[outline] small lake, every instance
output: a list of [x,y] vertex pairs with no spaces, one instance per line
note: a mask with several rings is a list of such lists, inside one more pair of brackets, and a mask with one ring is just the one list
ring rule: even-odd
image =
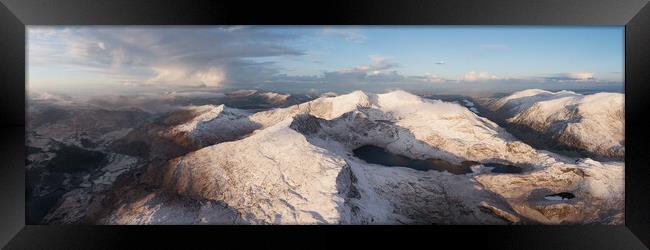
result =
[[472,172],[470,168],[473,164],[469,162],[465,164],[459,165],[453,164],[441,159],[430,158],[425,160],[413,159],[405,156],[392,153],[380,147],[370,145],[366,145],[358,148],[353,151],[354,155],[355,156],[369,163],[381,165],[388,167],[405,167],[421,171],[435,170],[438,171],[446,171],[455,174],[466,174]]
[[387,167],[405,167],[421,171],[435,170],[438,171],[446,171],[455,174],[465,174],[472,173],[471,166],[481,164],[486,167],[491,168],[490,172],[495,173],[522,173],[523,169],[520,167],[512,165],[497,163],[481,163],[473,161],[464,161],[460,164],[453,164],[447,161],[439,159],[431,158],[423,160],[419,159],[413,159],[405,156],[392,153],[380,147],[371,145],[366,145],[353,150],[354,156],[360,158],[368,163],[386,166]]
[[494,173],[522,173],[523,169],[520,167],[509,165],[497,163],[481,163],[486,167],[492,168],[491,172]]
[[544,198],[547,200],[556,201],[570,200],[576,197],[575,196],[575,195],[571,193],[567,192],[563,192],[555,194],[545,196]]

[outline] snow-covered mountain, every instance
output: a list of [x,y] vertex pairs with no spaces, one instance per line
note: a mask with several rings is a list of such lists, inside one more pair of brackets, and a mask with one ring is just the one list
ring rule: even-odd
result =
[[504,97],[492,100],[486,106],[511,124],[526,127],[543,134],[563,144],[590,152],[596,155],[612,158],[622,159],[625,153],[624,138],[624,95],[620,93],[599,93],[588,95],[579,94],[569,91],[552,92],[538,89],[531,89],[520,91]]
[[167,135],[172,138],[176,138],[180,144],[192,143],[197,148],[199,148],[218,143],[238,139],[260,127],[246,118],[251,114],[244,110],[229,108],[222,104],[217,106],[212,105],[208,105],[193,107],[186,109],[194,117],[184,122],[173,126],[166,131]]
[[[359,91],[344,96],[328,98],[321,98],[308,102],[284,108],[280,108],[254,113],[245,110],[228,107],[222,104],[217,106],[213,105],[189,106],[174,112],[167,116],[162,123],[167,126],[156,129],[154,134],[174,141],[178,144],[195,150],[207,146],[223,142],[239,139],[249,135],[256,130],[266,128],[297,114],[308,113],[321,117],[335,117],[355,109],[359,105],[369,105],[368,98],[363,92]],[[155,129],[147,128],[149,135]]]
[[263,96],[269,102],[275,104],[280,104],[286,102],[287,100],[290,96],[289,94],[283,94],[272,92],[265,92],[259,95]]
[[[111,224],[245,223],[260,224],[417,224],[421,224],[592,223],[620,224],[623,220],[623,163],[575,159],[535,149],[516,139],[498,125],[458,104],[424,99],[403,91],[395,91],[383,94],[372,94],[356,91],[348,94],[321,98],[293,106],[252,113],[220,106],[193,107],[199,111],[164,131],[175,131],[197,141],[213,136],[238,135],[159,164],[149,164],[139,176],[127,178],[103,196],[112,197],[110,206],[98,212],[97,206],[88,206],[84,212],[94,223]],[[415,159],[437,159],[450,165],[471,167],[471,174],[454,174],[432,170],[422,171],[404,167],[390,167],[368,163],[354,156],[353,150],[366,144],[384,148],[390,152]],[[520,166],[524,171],[518,174],[491,173],[490,162]],[[80,197],[69,195],[62,203],[66,208],[75,207]],[[559,193],[570,193],[575,197],[568,200],[547,199]],[[67,222],[65,212],[57,209],[61,222]]]

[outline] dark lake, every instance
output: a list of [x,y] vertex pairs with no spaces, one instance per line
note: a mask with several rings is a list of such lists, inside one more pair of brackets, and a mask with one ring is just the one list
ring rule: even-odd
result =
[[380,147],[369,145],[368,145],[357,148],[353,152],[355,156],[369,163],[381,165],[388,167],[405,167],[421,171],[435,170],[438,171],[447,171],[454,174],[466,174],[472,172],[470,168],[474,163],[470,162],[465,162],[460,165],[450,163],[444,160],[432,158],[423,160],[410,158],[405,156],[392,153]]
[[575,198],[575,195],[571,193],[567,192],[562,192],[560,193],[554,194],[545,196],[544,198],[547,200],[557,201],[568,200]]
[[523,173],[523,168],[511,165],[510,165],[495,163],[483,163],[484,166],[492,168],[491,172],[494,173]]

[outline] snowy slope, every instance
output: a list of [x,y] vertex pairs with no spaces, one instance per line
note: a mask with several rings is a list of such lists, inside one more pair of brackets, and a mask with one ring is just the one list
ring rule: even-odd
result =
[[217,106],[211,105],[207,105],[192,107],[188,109],[194,116],[187,121],[169,128],[167,132],[169,137],[185,140],[199,148],[226,141],[235,140],[250,133],[260,126],[248,119],[249,114],[247,111],[228,107],[222,104]]
[[[212,105],[194,106],[184,108],[190,118],[183,122],[175,125],[164,132],[166,137],[173,138],[181,144],[190,144],[195,145],[199,148],[222,142],[234,140],[249,135],[257,129],[266,128],[297,114],[304,113],[309,113],[325,118],[337,117],[344,113],[354,110],[359,106],[369,106],[368,96],[360,90],[346,95],[335,97],[321,98],[302,104],[252,114],[247,111],[228,107],[224,105],[216,106]],[[273,98],[279,98],[272,93]]]
[[605,157],[620,158],[624,157],[624,95],[619,93],[598,93],[590,95],[583,95],[568,91],[552,92],[535,89],[531,89],[514,93],[510,95],[496,100],[489,104],[488,108],[504,116],[509,123],[524,126],[545,134],[549,135],[561,143],[588,151]]

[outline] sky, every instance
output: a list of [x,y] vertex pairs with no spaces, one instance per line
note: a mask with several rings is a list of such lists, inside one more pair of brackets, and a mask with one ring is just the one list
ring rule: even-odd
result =
[[243,89],[258,89],[289,93],[344,92],[358,89],[377,92],[393,89],[430,92],[461,92],[481,90],[510,91],[530,88],[555,89],[604,89],[621,91],[623,87],[624,57],[624,26],[557,27],[549,26],[29,26],[27,35],[28,73],[28,91],[48,91],[72,94],[136,93],[177,89],[220,91]]

